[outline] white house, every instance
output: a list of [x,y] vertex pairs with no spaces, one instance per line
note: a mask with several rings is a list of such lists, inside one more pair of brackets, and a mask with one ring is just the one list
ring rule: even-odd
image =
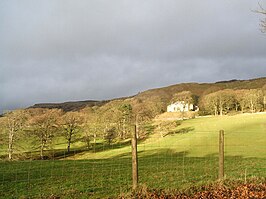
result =
[[197,107],[196,107],[192,104],[187,104],[183,101],[178,101],[172,104],[167,106],[167,112],[183,112],[194,111],[195,109],[195,107],[197,111]]

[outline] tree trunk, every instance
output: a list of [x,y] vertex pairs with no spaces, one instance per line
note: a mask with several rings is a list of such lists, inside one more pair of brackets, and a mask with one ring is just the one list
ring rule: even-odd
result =
[[250,102],[251,107],[250,108],[252,113],[254,113],[254,104],[252,100]]
[[220,116],[224,115],[223,114],[223,108],[222,99],[220,95],[219,100],[219,104],[220,112]]
[[87,148],[90,149],[90,141],[88,137],[87,140]]
[[8,151],[8,159],[11,160],[12,160],[13,150],[13,141],[14,133],[13,129],[9,132],[9,136]]
[[70,137],[68,140],[67,152],[69,153],[70,151],[71,139]]
[[103,140],[104,139],[107,132],[107,124],[105,124],[104,132],[103,136]]
[[121,138],[124,139],[124,135],[126,134],[126,126],[125,122],[126,124],[126,119],[124,119],[123,122],[123,130]]
[[67,151],[69,154],[70,150],[70,146],[72,137],[72,131],[71,129],[68,135],[67,144]]
[[95,152],[96,146],[96,140],[97,136],[96,132],[97,134],[97,130],[96,127],[93,135],[93,144],[94,142],[93,147],[94,152]]
[[43,157],[44,145],[44,140],[41,145],[40,154],[42,161],[43,159],[44,155]]
[[90,149],[90,137],[88,132],[86,130],[85,132],[85,141],[87,145],[87,149]]
[[266,96],[263,96],[263,111],[265,111],[265,110],[266,106],[265,108],[266,104]]
[[214,114],[216,117],[217,113],[217,108],[218,107],[214,106]]
[[96,145],[96,139],[97,135],[96,134],[97,130],[96,127],[93,135],[94,139],[93,140],[94,145]]

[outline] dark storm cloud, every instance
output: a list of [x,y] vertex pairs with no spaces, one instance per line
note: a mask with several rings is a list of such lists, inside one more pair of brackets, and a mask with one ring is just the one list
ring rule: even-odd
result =
[[65,0],[48,0],[44,1],[34,0],[1,0],[0,6],[0,110],[30,105],[39,102],[52,102],[72,100],[95,99],[104,99],[135,94],[146,89],[182,82],[207,82],[228,79],[242,79],[266,76],[265,56],[266,36],[259,32],[259,15],[250,11],[258,7],[256,1],[246,0],[240,1],[236,0],[216,1],[206,0],[202,1],[150,0],[143,1],[117,0],[112,1],[104,0],[79,0],[75,1]]

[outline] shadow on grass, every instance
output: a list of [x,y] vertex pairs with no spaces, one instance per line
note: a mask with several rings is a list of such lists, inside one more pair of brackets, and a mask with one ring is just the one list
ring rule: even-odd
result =
[[[85,199],[88,193],[93,193],[96,198],[105,198],[111,195],[118,195],[123,190],[127,190],[131,185],[131,159],[130,154],[125,152],[110,158],[83,160],[71,160],[55,161],[51,160],[41,161],[26,161],[0,162],[0,172],[3,194],[6,198],[15,193],[14,198],[20,198],[23,194],[29,194],[33,198],[45,193],[44,190],[51,190],[46,194],[53,194],[57,196],[68,197],[64,191],[70,189],[76,193],[83,194]],[[217,181],[218,175],[218,155],[214,153],[201,157],[191,157],[190,151],[177,151],[169,149],[152,149],[139,152],[139,176],[140,184],[143,184],[152,189],[180,189],[201,184],[206,184]],[[226,156],[225,161],[225,174],[227,179],[242,179],[256,177],[266,177],[266,158],[246,158],[239,156]],[[58,151],[58,158],[61,152]],[[43,198],[49,198],[44,195]],[[116,145],[112,147],[120,147]]]
[[[138,153],[139,159],[139,174],[141,183],[144,183],[152,187],[172,188],[176,186],[178,187],[182,185],[182,183],[191,183],[212,181],[217,180],[218,174],[218,159],[217,154],[212,154],[201,157],[190,157],[190,151],[181,151],[177,152],[169,149],[160,149],[156,150],[142,151]],[[131,174],[131,158],[129,153],[124,153],[110,158],[82,160],[74,160],[52,161],[48,160],[44,161],[26,161],[0,162],[1,171],[0,172],[0,176],[4,175],[5,181],[10,181],[18,179],[19,175],[21,175],[21,180],[27,179],[28,175],[28,171],[31,171],[31,177],[40,175],[40,170],[43,174],[43,177],[48,180],[51,174],[59,175],[59,181],[61,176],[60,172],[64,172],[63,177],[70,177],[75,174],[75,178],[67,178],[75,184],[78,179],[82,184],[82,179],[85,179],[84,183],[97,183],[93,181],[90,182],[92,172],[101,180],[105,179],[108,183],[108,175],[112,175],[112,179],[115,179],[116,174],[123,182],[123,176],[128,179],[128,175]],[[225,175],[229,178],[242,179],[255,176],[266,177],[266,171],[265,167],[266,163],[266,158],[246,158],[239,156],[226,156],[225,161]]]
[[[47,159],[61,159],[75,156],[76,155],[86,152],[96,153],[110,150],[119,149],[129,146],[130,146],[131,142],[129,139],[121,142],[116,142],[108,144],[108,143],[103,142],[101,143],[91,144],[90,148],[89,148],[85,146],[73,148],[72,147],[68,153],[66,149],[48,150],[46,151],[47,155]],[[123,154],[120,156],[124,156]]]
[[164,133],[164,137],[169,135],[182,134],[188,133],[194,130],[196,128],[192,127],[185,127],[187,128],[183,128],[171,131],[165,134]]

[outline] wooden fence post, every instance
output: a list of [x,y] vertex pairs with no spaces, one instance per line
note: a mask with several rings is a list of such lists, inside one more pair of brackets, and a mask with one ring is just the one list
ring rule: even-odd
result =
[[134,125],[134,129],[132,135],[132,142],[131,140],[132,146],[132,178],[133,186],[133,190],[137,190],[136,189],[138,185],[138,165],[137,148],[137,139],[136,132],[137,134],[136,129],[137,131],[136,126],[137,125]]
[[220,130],[219,135],[219,180],[223,180],[224,178],[224,130]]

